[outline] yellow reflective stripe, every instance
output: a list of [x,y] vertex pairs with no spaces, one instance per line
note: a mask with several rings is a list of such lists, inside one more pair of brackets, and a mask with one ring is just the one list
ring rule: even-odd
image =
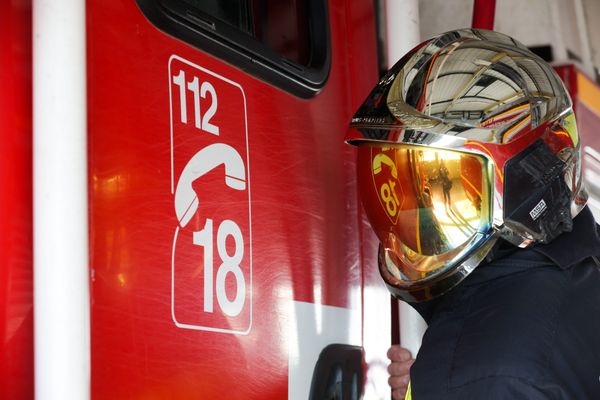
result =
[[578,143],[578,133],[577,126],[574,114],[570,113],[564,120],[564,122],[563,126],[567,132],[574,144],[575,145],[579,144]]
[[470,188],[478,194],[480,198],[482,198],[482,194],[481,193],[465,176],[461,173],[460,177]]
[[502,172],[495,161],[495,160],[492,154],[484,145],[477,142],[472,141],[468,141],[464,144],[476,146],[480,148],[489,155],[492,160],[494,160],[494,165],[501,182],[503,183],[503,174]]
[[420,233],[420,210],[421,209],[417,208],[416,213],[416,239],[417,253],[422,254],[421,246]]
[[407,388],[406,397],[405,395],[405,400],[412,400],[411,388],[411,384],[410,381]]
[[597,115],[600,116],[600,88],[591,80],[584,74],[578,71],[577,76],[578,99],[589,109]]
[[504,133],[502,137],[502,143],[504,143],[508,140],[509,136],[515,133],[517,133],[523,128],[531,121],[531,115],[528,115],[512,127],[505,132]]

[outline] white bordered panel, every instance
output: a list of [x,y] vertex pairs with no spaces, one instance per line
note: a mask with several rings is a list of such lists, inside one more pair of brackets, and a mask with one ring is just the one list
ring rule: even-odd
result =
[[171,189],[177,225],[174,229],[171,264],[172,278],[171,302],[172,318],[177,327],[181,328],[238,334],[248,334],[252,324],[252,249],[250,179],[246,99],[242,85],[173,54],[168,61],[169,92],[170,96]]

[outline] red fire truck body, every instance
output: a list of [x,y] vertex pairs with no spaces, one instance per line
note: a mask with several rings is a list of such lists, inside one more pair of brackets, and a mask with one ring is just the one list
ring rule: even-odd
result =
[[[350,117],[377,79],[375,17],[372,2],[335,0],[326,5],[324,24],[324,60],[318,65],[320,81],[294,85],[297,78],[281,72],[268,73],[279,66],[254,57],[252,62],[269,64],[261,73],[236,60],[253,55],[228,55],[199,44],[174,37],[167,27],[153,24],[153,3],[87,1],[86,25],[87,114],[89,250],[89,267],[91,398],[188,398],[273,399],[319,397],[319,390],[355,391],[371,398],[386,397],[385,351],[390,342],[390,301],[374,267],[375,244],[361,212],[355,186],[354,150],[343,142]],[[0,398],[31,398],[33,394],[32,191],[31,3],[8,3],[1,10],[10,23],[2,24],[3,54],[1,108],[3,163],[1,313],[3,340]],[[275,29],[267,43],[283,53],[287,66],[310,69],[311,65],[276,43],[277,35],[303,37],[303,20],[277,10],[276,4],[269,4],[262,30]],[[289,3],[299,10],[313,10],[306,5]],[[309,65],[305,68],[287,58]]]
[[[254,399],[389,398],[385,353],[392,340],[392,304],[376,268],[377,243],[361,209],[356,190],[355,150],[343,143],[350,117],[378,80],[376,10],[372,1],[358,0],[248,2],[135,0],[86,1],[79,34],[86,41],[81,58],[63,59],[46,45],[45,57],[65,67],[64,71],[33,70],[44,61],[37,57],[36,43],[45,35],[44,15],[67,27],[73,21],[52,9],[54,2],[10,1],[0,3],[0,183],[0,336],[0,399],[30,399],[46,397],[52,384],[53,392],[99,399]],[[84,183],[75,183],[73,189],[84,196],[85,219],[79,222],[62,213],[46,233],[36,233],[44,218],[56,212],[56,203],[46,202],[51,193],[31,189],[45,179],[45,155],[60,152],[62,144],[36,115],[55,105],[67,112],[54,117],[56,127],[78,118],[87,128],[81,131]],[[600,89],[575,66],[557,68],[573,97],[584,143],[586,178],[591,184],[591,208],[598,209],[600,158],[593,134],[600,125]],[[81,104],[61,103],[59,92],[47,103],[36,101],[41,85],[62,74],[69,91],[69,71],[85,72]],[[44,251],[33,250],[45,241],[84,251],[86,262],[68,266],[85,279],[73,284],[60,261],[47,262]],[[52,285],[74,303],[83,301],[74,292],[85,293],[83,316],[46,313],[61,307],[43,300],[45,285]],[[47,352],[53,337],[65,325],[83,341]],[[61,366],[74,359],[82,374],[60,381]],[[73,235],[66,225],[88,227],[88,235]],[[68,161],[63,166],[66,178],[76,166]]]

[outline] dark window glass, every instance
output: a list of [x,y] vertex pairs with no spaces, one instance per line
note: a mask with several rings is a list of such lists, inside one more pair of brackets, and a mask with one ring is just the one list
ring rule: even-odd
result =
[[285,0],[281,1],[265,1],[254,8],[255,21],[257,22],[254,33],[255,37],[267,46],[296,63],[306,66],[310,66],[310,41],[309,24],[307,8],[307,2],[300,0]]
[[[310,41],[308,0],[264,0],[260,1],[240,0],[225,1],[221,0],[182,0],[192,10],[201,12],[234,28],[252,37],[264,45],[294,62],[309,67],[310,57]],[[167,8],[170,1],[163,1]]]
[[[182,0],[181,2],[188,6],[190,10],[195,10],[203,13],[240,30],[248,34],[252,35],[253,30],[252,23],[252,17],[250,1],[244,0]],[[161,1],[165,7],[169,8],[169,3],[173,4],[177,2],[164,1]]]
[[303,97],[307,97],[314,94],[324,85],[329,69],[329,43],[326,8],[324,1],[309,0],[137,0],[140,7],[152,22],[162,29],[204,50],[209,51],[278,86]]

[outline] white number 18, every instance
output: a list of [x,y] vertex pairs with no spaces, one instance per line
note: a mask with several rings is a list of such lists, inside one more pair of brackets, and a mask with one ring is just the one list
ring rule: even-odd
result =
[[[219,306],[224,313],[231,317],[239,315],[244,306],[246,294],[246,284],[240,265],[244,255],[244,243],[242,233],[238,225],[230,220],[225,220],[220,223],[217,232],[217,250],[222,262],[217,270],[216,279],[216,295]],[[193,244],[204,247],[204,312],[213,312],[213,281],[214,277],[213,266],[213,219],[207,219],[204,228],[200,231],[193,233]],[[232,273],[236,281],[236,291],[235,298],[231,302],[227,296],[225,282],[228,273]],[[233,255],[227,253],[226,243],[229,236],[233,238],[235,245]]]

